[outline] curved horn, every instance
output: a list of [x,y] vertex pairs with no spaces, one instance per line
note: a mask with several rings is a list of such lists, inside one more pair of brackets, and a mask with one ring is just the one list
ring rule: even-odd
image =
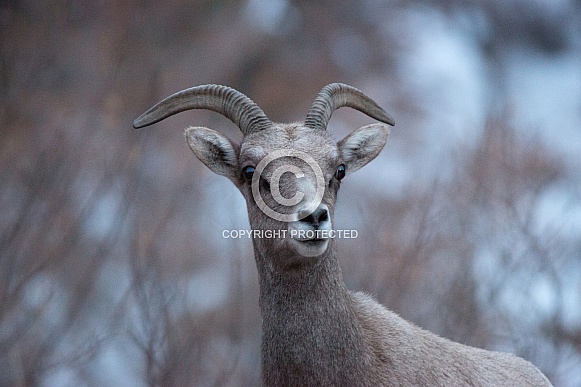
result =
[[207,109],[220,113],[229,119],[240,128],[244,135],[262,130],[271,125],[270,121],[261,109],[252,100],[242,93],[229,87],[211,84],[193,87],[181,91],[171,95],[155,105],[133,121],[134,128],[141,128],[155,123],[180,112],[192,109]]
[[326,86],[321,90],[312,105],[305,120],[305,126],[325,130],[333,112],[342,107],[350,107],[360,111],[377,120],[393,126],[396,122],[387,113],[370,98],[354,87],[344,84],[338,83],[334,83]]

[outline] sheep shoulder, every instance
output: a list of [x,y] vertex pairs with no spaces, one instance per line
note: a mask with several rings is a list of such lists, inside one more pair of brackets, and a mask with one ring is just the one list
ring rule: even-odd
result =
[[544,375],[531,363],[511,354],[484,350],[456,343],[425,330],[405,320],[395,313],[385,308],[370,296],[360,292],[350,292],[352,306],[362,328],[368,356],[376,374],[371,377],[379,385],[438,385],[442,386],[457,385],[486,386],[547,386],[551,385]]

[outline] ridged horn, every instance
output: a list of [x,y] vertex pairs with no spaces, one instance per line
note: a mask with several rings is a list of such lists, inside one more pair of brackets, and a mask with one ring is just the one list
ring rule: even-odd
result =
[[350,107],[360,111],[377,120],[393,126],[395,123],[394,119],[390,116],[378,105],[369,97],[354,87],[345,84],[337,83],[333,83],[324,87],[319,93],[312,105],[305,120],[305,126],[325,130],[333,112],[342,107]]
[[207,109],[222,114],[238,126],[244,135],[262,130],[270,126],[271,122],[255,102],[239,91],[226,86],[210,84],[198,86],[186,89],[169,96],[152,107],[133,121],[134,128],[141,128],[155,123],[177,113],[192,109]]

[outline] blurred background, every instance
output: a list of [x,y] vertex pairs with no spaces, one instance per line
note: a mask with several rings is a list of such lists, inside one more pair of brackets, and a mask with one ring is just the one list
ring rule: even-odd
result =
[[[260,384],[260,324],[257,277],[250,240],[221,238],[223,229],[248,229],[245,202],[229,180],[213,174],[195,158],[184,141],[183,131],[188,125],[211,126],[237,141],[242,137],[233,124],[215,112],[188,111],[147,129],[132,130],[131,121],[161,98],[187,87],[208,83],[226,84],[251,96],[273,121],[302,120],[318,91],[329,82],[345,82],[365,91],[397,119],[386,147],[376,160],[343,182],[336,209],[336,229],[357,229],[358,239],[338,241],[341,263],[348,288],[366,291],[408,320],[450,339],[478,347],[511,352],[532,361],[558,386],[581,386],[581,0],[513,0],[319,1],[289,0],[125,1],[11,0],[0,3],[0,386],[144,386],[149,385],[244,386]],[[338,139],[373,120],[349,108],[336,111],[328,129]]]

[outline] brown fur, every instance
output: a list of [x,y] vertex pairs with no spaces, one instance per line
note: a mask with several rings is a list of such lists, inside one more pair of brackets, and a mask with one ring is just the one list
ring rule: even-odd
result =
[[[351,292],[346,289],[337,258],[335,240],[304,240],[286,237],[273,239],[253,239],[256,263],[259,274],[260,296],[259,302],[262,315],[262,369],[263,383],[268,386],[549,386],[549,382],[540,371],[529,362],[509,354],[487,351],[455,343],[424,330],[404,320],[365,294]],[[186,139],[195,155],[214,172],[227,177],[238,187],[246,200],[251,228],[255,230],[331,230],[334,219],[334,207],[341,179],[337,177],[338,166],[344,166],[347,174],[358,170],[376,157],[385,144],[389,131],[385,124],[375,124],[362,127],[336,143],[325,129],[333,110],[345,106],[353,107],[386,124],[393,125],[394,121],[373,101],[356,89],[342,84],[332,84],[324,87],[309,111],[305,123],[273,124],[249,98],[231,88],[215,85],[198,86],[176,93],[153,107],[133,122],[136,128],[149,125],[183,110],[201,108],[213,110],[226,116],[240,127],[245,136],[240,146],[221,134],[208,128],[195,127],[186,130]],[[265,156],[282,149],[304,152],[315,160],[324,175],[325,189],[321,204],[313,211],[308,200],[286,208],[267,194],[264,199],[271,209],[292,214],[295,218],[287,223],[268,217],[258,206],[253,196],[250,182],[244,176],[245,167],[256,167]],[[316,190],[315,172],[306,172],[300,183],[288,176],[280,175],[280,192],[287,199],[300,189],[310,194]],[[271,163],[263,172],[260,183],[267,187],[276,168],[289,164],[299,168],[304,164],[297,160],[281,158]],[[315,221],[314,212],[326,215]]]

